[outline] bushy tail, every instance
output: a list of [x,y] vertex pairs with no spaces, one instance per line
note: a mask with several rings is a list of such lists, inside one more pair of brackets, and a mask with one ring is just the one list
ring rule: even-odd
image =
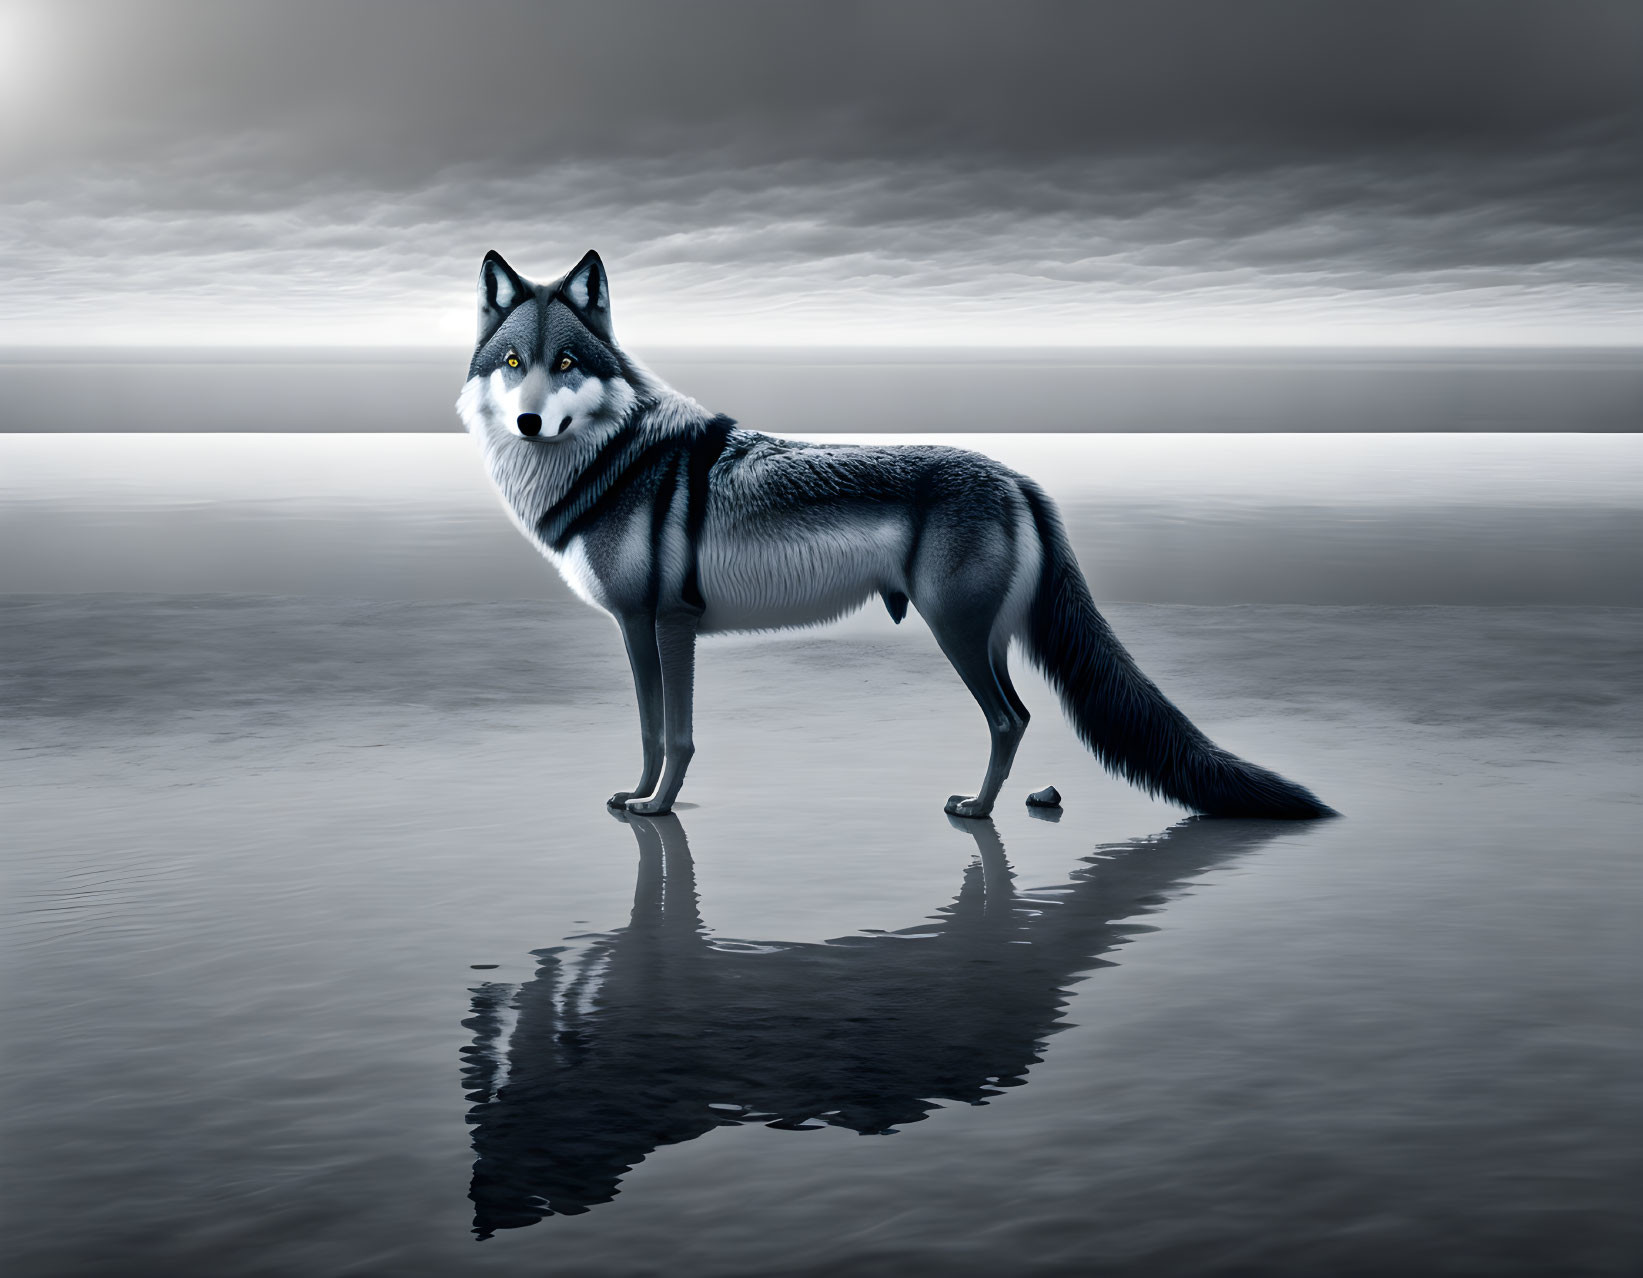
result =
[[1096,608],[1053,505],[1036,485],[1023,480],[1023,492],[1031,508],[1044,551],[1042,573],[1026,636],[1028,653],[1059,694],[1065,710],[1082,740],[1106,768],[1154,795],[1160,795],[1197,812],[1212,816],[1305,819],[1336,815],[1305,788],[1216,747],[1140,670]]

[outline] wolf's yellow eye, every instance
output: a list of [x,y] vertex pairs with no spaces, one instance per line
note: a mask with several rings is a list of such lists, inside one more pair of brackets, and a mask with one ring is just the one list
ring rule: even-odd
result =
[[510,352],[506,359],[508,366],[512,368],[517,368],[520,364],[519,358],[514,354]]
[[562,355],[556,366],[557,371],[561,372],[568,371],[572,366],[574,362],[572,358],[568,355]]

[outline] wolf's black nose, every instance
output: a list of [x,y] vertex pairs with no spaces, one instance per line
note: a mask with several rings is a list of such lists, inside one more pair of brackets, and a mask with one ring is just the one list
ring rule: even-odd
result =
[[522,434],[533,437],[538,435],[541,429],[542,421],[540,415],[533,413],[526,413],[518,415],[517,424]]

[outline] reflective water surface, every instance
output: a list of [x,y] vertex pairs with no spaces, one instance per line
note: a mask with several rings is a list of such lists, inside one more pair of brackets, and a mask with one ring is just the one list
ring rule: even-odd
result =
[[473,1046],[464,1049],[473,1110],[475,1231],[481,1238],[555,1214],[577,1214],[615,1197],[622,1175],[658,1147],[694,1139],[718,1127],[757,1121],[783,1131],[835,1126],[866,1135],[890,1134],[949,1103],[982,1105],[1020,1085],[1061,1023],[1068,987],[1096,964],[1095,957],[1148,927],[1132,922],[1164,902],[1163,891],[1282,832],[1282,823],[1189,819],[1153,838],[1099,848],[1067,883],[1019,894],[994,822],[948,819],[977,849],[956,899],[918,926],[814,944],[747,943],[716,939],[703,927],[688,840],[678,817],[622,816],[639,842],[639,866],[633,913],[625,929],[538,951],[539,970],[521,987],[490,981],[473,990]]
[[[1636,608],[1643,456],[1626,438],[1316,445],[1249,438],[1170,453],[1146,442],[1020,441],[1008,458],[1048,481],[1103,602],[1119,581],[1154,584],[1103,608],[1144,669],[1219,743],[1305,782],[1346,816],[1297,826],[1194,821],[1099,773],[1030,674],[1017,681],[1035,716],[993,823],[954,825],[940,804],[981,774],[986,728],[922,624],[870,612],[821,635],[721,639],[700,649],[696,761],[675,819],[620,822],[602,804],[637,765],[632,693],[615,631],[545,575],[485,497],[466,440],[261,442],[57,436],[0,458],[8,546],[0,565],[0,909],[3,913],[0,1261],[9,1275],[734,1275],[1632,1275],[1643,1256],[1636,1204],[1643,1190],[1643,878],[1637,866],[1643,739],[1643,610]],[[1021,799],[1047,783],[1066,796],[1059,821],[1035,819]]]

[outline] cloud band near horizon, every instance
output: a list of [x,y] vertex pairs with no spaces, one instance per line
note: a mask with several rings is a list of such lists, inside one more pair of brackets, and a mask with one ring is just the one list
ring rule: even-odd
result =
[[[458,344],[468,338],[476,263],[493,246],[526,273],[548,278],[596,246],[612,268],[618,331],[629,344],[1633,343],[1643,338],[1643,214],[1634,48],[1640,11],[1617,4],[1384,4],[1369,17],[1319,5],[754,6],[68,5],[6,9],[3,54],[28,66],[9,86],[0,217],[0,342]],[[90,86],[76,95],[61,80],[72,65]]]

